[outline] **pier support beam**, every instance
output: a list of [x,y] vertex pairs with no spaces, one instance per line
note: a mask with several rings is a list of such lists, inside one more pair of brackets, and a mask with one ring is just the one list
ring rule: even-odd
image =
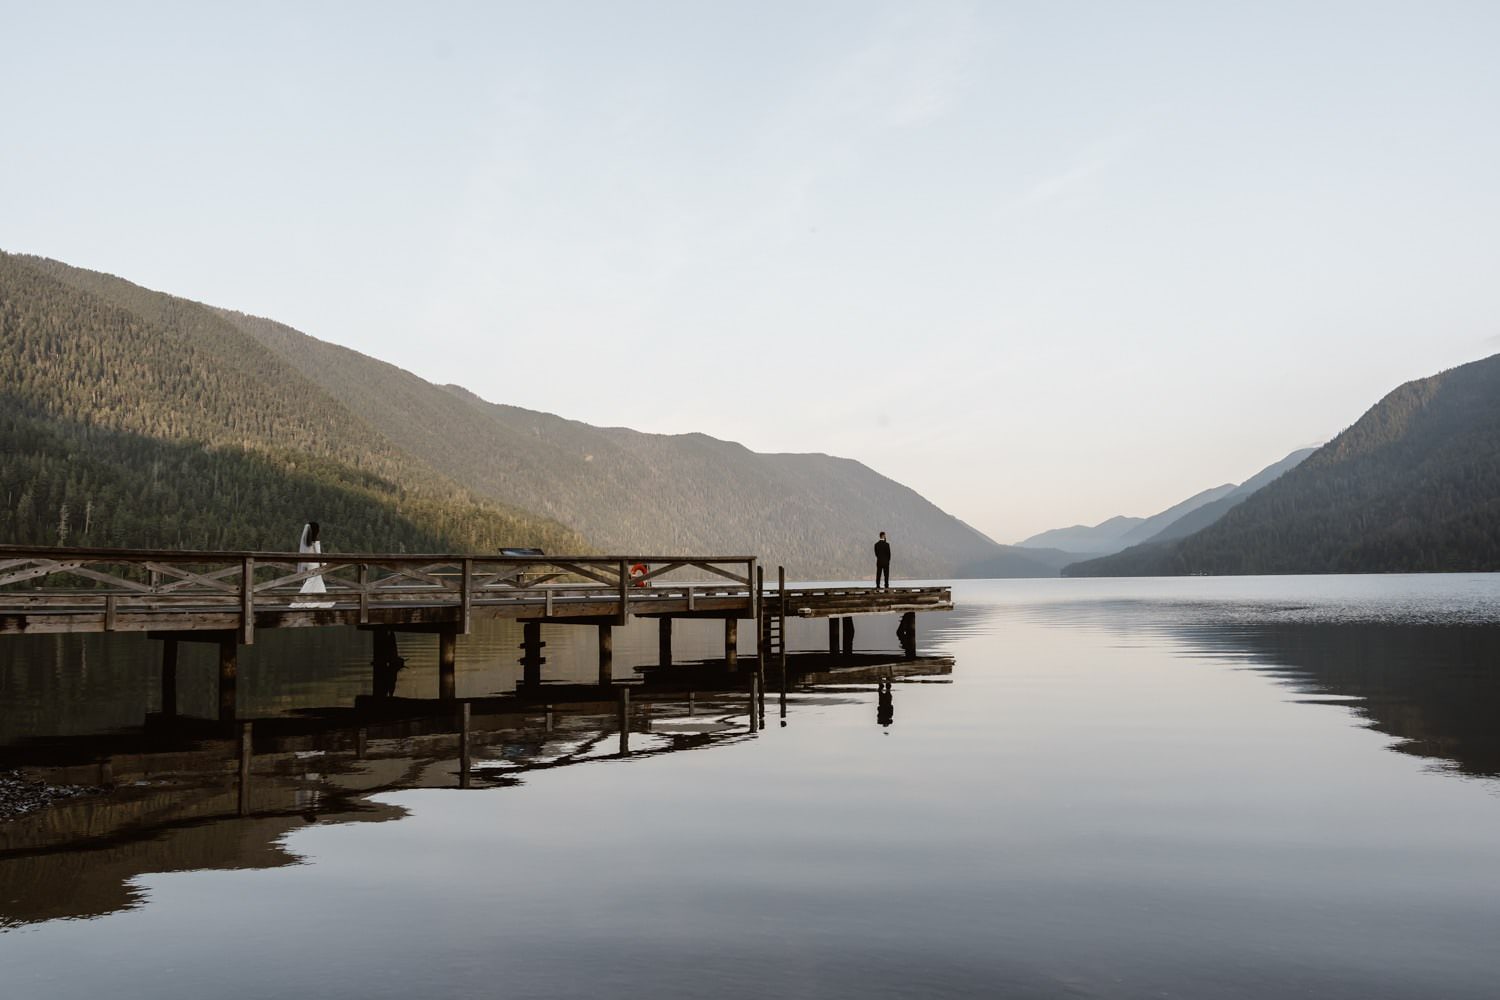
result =
[[171,719],[177,717],[177,687],[178,643],[175,637],[164,638],[161,677],[161,713],[163,717]]
[[604,686],[612,684],[613,644],[613,624],[599,624],[598,629],[598,684]]
[[724,625],[725,658],[727,670],[734,673],[738,668],[738,620],[734,618],[725,618]]
[[459,788],[468,789],[471,785],[470,773],[471,763],[470,729],[471,719],[471,705],[466,701],[461,704],[460,719],[460,725]]
[[520,661],[523,668],[522,687],[529,689],[539,688],[541,684],[541,668],[546,661],[541,652],[546,645],[541,638],[541,622],[527,621],[523,623],[523,641],[520,648],[524,651]]
[[237,654],[238,642],[234,636],[219,639],[219,669],[218,680],[219,720],[224,723],[234,722],[237,712]]
[[242,724],[239,737],[238,808],[238,815],[245,816],[250,814],[250,789],[253,748],[253,732],[251,723],[247,722]]
[[659,665],[663,667],[670,667],[672,663],[672,637],[673,619],[667,615],[658,619],[659,641]]
[[629,686],[619,688],[619,697],[618,704],[619,752],[621,756],[629,753],[629,727],[630,705],[630,691]]
[[915,659],[917,654],[916,641],[916,612],[906,612],[902,616],[897,632],[897,637],[902,647],[906,659]]
[[399,654],[399,648],[394,630],[387,627],[379,627],[373,631],[372,678],[372,692],[375,698],[380,699],[393,697],[399,672],[404,668],[405,661]]
[[439,699],[443,701],[453,701],[456,697],[456,649],[457,627],[449,627],[439,632],[438,670],[439,674]]
[[842,652],[846,655],[852,654],[854,650],[855,625],[853,616],[847,616],[842,619],[842,633],[843,647]]
[[829,653],[836,656],[840,651],[840,618],[831,616],[828,620],[828,631]]

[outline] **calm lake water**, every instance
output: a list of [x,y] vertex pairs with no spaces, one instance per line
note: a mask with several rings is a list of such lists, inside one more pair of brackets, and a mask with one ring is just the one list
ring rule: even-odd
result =
[[[898,682],[884,707],[873,684],[794,690],[782,726],[773,697],[759,733],[736,695],[651,707],[625,756],[615,755],[607,711],[510,722],[479,740],[473,756],[485,788],[409,788],[452,782],[453,753],[420,733],[375,733],[361,758],[316,748],[283,756],[254,817],[228,818],[207,790],[200,819],[67,852],[32,849],[0,855],[0,972],[5,1000],[117,997],[1190,997],[1495,997],[1500,964],[1500,576],[1485,575],[1091,581],[964,581],[953,587],[959,610],[919,621],[921,647],[955,657],[951,676]],[[76,648],[42,644],[6,654],[2,742],[136,725],[155,697],[145,652],[96,645],[80,679]],[[264,688],[245,672],[255,712],[348,702],[368,686],[368,650],[328,645],[257,649]],[[514,635],[475,637],[459,693],[467,698],[514,685]],[[589,641],[549,633],[549,671],[586,678]],[[142,817],[192,785],[179,777],[133,778]],[[864,648],[894,647],[894,619],[860,623]],[[792,630],[806,649],[827,643],[822,622]],[[713,656],[714,634],[680,640],[688,655]],[[407,671],[407,695],[435,682],[429,669]],[[644,662],[647,631],[616,647]],[[278,693],[277,668],[305,679],[291,694]],[[103,691],[109,705],[85,710],[69,699]]]

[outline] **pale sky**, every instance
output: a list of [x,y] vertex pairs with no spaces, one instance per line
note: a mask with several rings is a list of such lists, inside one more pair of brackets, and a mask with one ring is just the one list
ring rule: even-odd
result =
[[1422,2],[1088,3],[548,3],[42,4],[0,0],[0,249],[51,256],[167,291],[272,318],[500,402],[654,432],[704,432],[764,451],[818,451],[860,459],[1005,543],[1054,526],[1151,513],[1210,485],[1241,480],[1295,448],[1331,437],[1398,383],[1500,351],[1500,4]]

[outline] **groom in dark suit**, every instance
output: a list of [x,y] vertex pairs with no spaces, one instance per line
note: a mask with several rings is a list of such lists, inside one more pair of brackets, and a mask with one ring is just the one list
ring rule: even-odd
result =
[[883,530],[874,546],[874,551],[876,559],[876,573],[875,588],[881,588],[883,579],[885,588],[890,588],[890,569],[891,549]]

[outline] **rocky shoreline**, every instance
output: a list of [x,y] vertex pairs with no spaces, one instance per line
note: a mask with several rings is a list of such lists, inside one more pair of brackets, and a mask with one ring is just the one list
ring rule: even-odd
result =
[[41,781],[29,779],[17,771],[0,771],[0,822],[29,814],[45,807],[56,801],[101,793],[104,789],[78,785],[51,785]]

